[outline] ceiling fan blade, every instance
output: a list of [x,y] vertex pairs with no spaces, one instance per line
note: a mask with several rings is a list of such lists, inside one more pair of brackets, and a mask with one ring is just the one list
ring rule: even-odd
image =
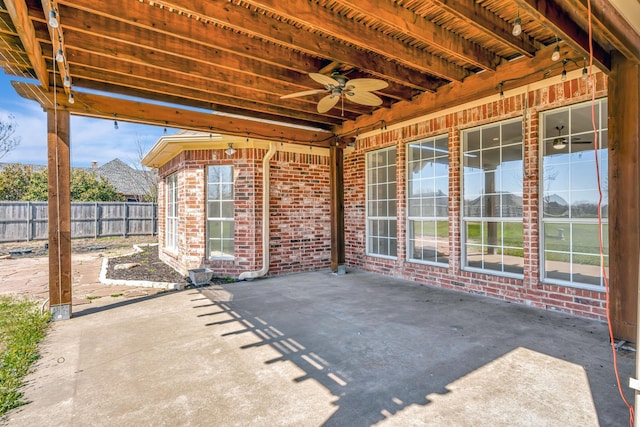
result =
[[292,98],[305,96],[317,94],[327,92],[327,90],[325,89],[317,89],[313,90],[310,90],[298,92],[286,95],[281,96],[280,99]]
[[346,92],[346,99],[355,103],[370,106],[378,106],[383,103],[382,99],[378,96],[372,93],[364,91],[366,92]]
[[347,89],[350,85],[353,91],[374,91],[383,89],[388,87],[388,83],[385,81],[377,79],[365,78],[359,78],[357,79],[349,80],[346,85]]
[[336,80],[329,76],[323,75],[325,74],[315,73],[309,73],[309,77],[313,79],[315,81],[323,85],[324,86],[328,86],[332,85],[337,87],[341,84]]
[[328,111],[335,106],[338,102],[340,98],[340,96],[336,96],[336,95],[331,94],[322,98],[319,102],[317,106],[317,111],[320,113],[324,113]]

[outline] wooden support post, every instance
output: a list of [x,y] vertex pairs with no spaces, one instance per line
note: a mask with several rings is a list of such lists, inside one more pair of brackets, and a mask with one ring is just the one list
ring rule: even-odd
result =
[[640,69],[638,64],[627,59],[618,52],[614,52],[612,59],[612,70],[609,76],[608,123],[609,143],[609,217],[610,309],[613,331],[615,338],[636,342],[638,294],[640,290],[640,91]]
[[70,115],[68,111],[61,111],[47,110],[48,137],[48,231],[49,253],[49,291],[50,309],[53,320],[63,320],[71,318],[72,309],[71,304],[72,299],[71,278],[71,214],[70,191],[70,152],[69,148],[70,134]]
[[330,151],[330,169],[331,205],[331,270],[337,273],[344,274],[345,252],[344,211],[344,182],[343,173],[344,169],[343,150],[341,147],[331,146]]

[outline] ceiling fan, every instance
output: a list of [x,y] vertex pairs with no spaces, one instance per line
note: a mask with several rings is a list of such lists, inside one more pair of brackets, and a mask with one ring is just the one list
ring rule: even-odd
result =
[[[553,148],[557,150],[561,150],[565,148],[568,144],[567,143],[567,138],[560,136],[561,132],[565,125],[560,125],[555,127],[558,132],[558,137],[554,138],[552,142]],[[588,140],[583,140],[579,137],[572,137],[572,144],[590,144],[593,142]]]
[[323,93],[329,93],[318,102],[317,109],[318,113],[324,113],[328,111],[336,105],[338,101],[346,99],[358,104],[370,106],[378,106],[382,104],[382,98],[370,92],[383,89],[387,87],[388,83],[382,80],[369,78],[359,78],[350,80],[349,78],[334,71],[330,76],[318,73],[309,73],[310,78],[324,86],[324,89],[309,90],[281,96],[281,99],[299,97]]

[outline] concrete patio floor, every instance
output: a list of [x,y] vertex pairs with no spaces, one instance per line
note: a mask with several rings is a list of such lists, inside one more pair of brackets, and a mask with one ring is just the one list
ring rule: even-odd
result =
[[[446,291],[359,271],[350,271],[344,276],[315,272],[173,292],[115,302],[105,298],[74,309],[74,319],[53,324],[43,346],[43,357],[27,380],[26,397],[31,403],[9,413],[5,421],[10,425],[84,426],[88,425],[153,426],[369,426],[621,426],[628,425],[628,412],[617,392],[605,324],[466,294]],[[633,395],[626,385],[634,369],[634,354],[621,352],[619,356],[620,373],[629,399]]]

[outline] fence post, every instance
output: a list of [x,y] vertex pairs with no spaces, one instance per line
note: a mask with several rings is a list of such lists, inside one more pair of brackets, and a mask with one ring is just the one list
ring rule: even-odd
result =
[[126,201],[124,204],[123,227],[123,237],[127,237],[127,229],[128,223],[127,219],[128,213],[128,205]]
[[27,241],[31,241],[31,221],[32,211],[30,201],[27,201]]
[[95,202],[94,205],[94,238],[97,239],[98,235],[98,223],[99,225],[98,216],[98,202]]

